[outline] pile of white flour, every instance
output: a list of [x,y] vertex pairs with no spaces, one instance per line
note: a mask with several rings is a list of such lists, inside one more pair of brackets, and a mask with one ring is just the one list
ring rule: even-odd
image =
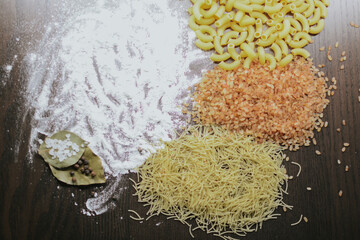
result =
[[186,118],[181,112],[180,104],[189,100],[188,89],[198,81],[202,70],[209,69],[211,65],[208,55],[194,46],[194,34],[187,24],[188,18],[187,9],[190,5],[191,1],[167,0],[134,0],[110,1],[95,1],[87,6],[79,6],[71,12],[64,1],[64,9],[71,14],[64,21],[48,23],[47,31],[38,48],[27,56],[28,81],[27,92],[29,107],[33,114],[32,131],[31,135],[32,151],[36,151],[38,146],[36,139],[39,132],[50,135],[60,130],[72,131],[90,143],[91,149],[103,159],[105,171],[108,175],[116,176],[118,180],[110,185],[94,199],[89,199],[87,203],[88,210],[99,214],[109,209],[107,203],[114,191],[119,191],[121,175],[142,164],[148,155],[147,151],[160,140],[169,140],[173,137],[174,129],[186,125]]

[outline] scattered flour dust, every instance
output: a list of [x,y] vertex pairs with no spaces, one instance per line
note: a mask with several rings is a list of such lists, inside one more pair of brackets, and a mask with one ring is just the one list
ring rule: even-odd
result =
[[[201,71],[211,68],[212,64],[208,61],[208,55],[194,46],[195,34],[189,29],[187,9],[192,2],[177,0],[129,0],[119,1],[103,0],[75,10],[65,20],[48,24],[44,37],[37,50],[28,54],[27,59],[28,78],[27,92],[29,108],[33,114],[30,151],[36,151],[38,147],[37,137],[39,133],[50,135],[60,130],[68,130],[77,134],[90,143],[90,147],[102,158],[107,177],[112,180],[98,196],[87,201],[85,213],[100,214],[111,208],[114,192],[122,191],[122,174],[132,170],[144,162],[149,153],[160,139],[169,141],[174,135],[174,130],[186,124],[186,117],[182,115],[180,106],[184,101],[189,101],[188,88],[194,85],[201,76]],[[65,4],[64,9],[70,9]]]

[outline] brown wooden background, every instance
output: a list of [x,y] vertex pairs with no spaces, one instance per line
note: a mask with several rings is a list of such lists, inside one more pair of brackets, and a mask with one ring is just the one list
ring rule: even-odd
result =
[[[24,87],[24,76],[21,66],[22,59],[33,47],[33,43],[42,37],[44,24],[54,11],[56,0],[0,0],[0,178],[0,239],[167,239],[191,239],[187,226],[173,220],[167,220],[162,216],[152,218],[146,222],[140,223],[130,219],[127,210],[132,208],[144,216],[146,211],[135,199],[126,174],[124,178],[124,185],[129,187],[120,192],[115,192],[111,201],[114,208],[101,215],[90,217],[81,213],[92,191],[99,192],[103,187],[74,188],[60,183],[53,178],[48,168],[37,155],[27,155],[31,114],[25,114],[21,92]],[[265,222],[262,230],[247,235],[244,239],[250,240],[257,239],[360,239],[360,131],[360,104],[358,100],[360,84],[360,28],[354,28],[349,25],[350,20],[360,25],[360,0],[332,0],[325,29],[307,49],[311,52],[316,64],[326,64],[324,70],[329,78],[336,77],[339,87],[325,111],[325,120],[329,121],[329,126],[316,135],[318,146],[310,146],[290,155],[292,160],[302,164],[302,172],[299,178],[289,181],[289,194],[284,200],[295,208],[283,214],[279,219]],[[319,47],[332,45],[333,62],[327,61],[326,52],[320,52]],[[197,230],[194,234],[197,239],[219,239]],[[345,69],[341,71],[339,59],[342,51],[346,51],[348,60],[344,62]],[[293,227],[289,225],[298,220],[301,213],[310,220]],[[286,163],[289,174],[296,175],[297,166]],[[3,67],[8,64],[14,65],[9,77]],[[343,142],[350,142],[350,147],[345,153],[341,152]],[[38,24],[36,31],[26,28],[30,22]],[[320,156],[315,156],[315,148],[324,153]],[[339,199],[338,192],[341,188],[343,196]],[[28,164],[29,158],[33,158],[33,165]],[[346,164],[350,167],[347,173],[344,169]],[[346,126],[341,125],[342,119],[346,120]],[[339,48],[334,48],[335,42],[339,42]],[[336,128],[341,128],[341,133],[336,132]],[[305,190],[309,185],[313,191]],[[343,162],[337,165],[338,158]],[[14,54],[19,57],[14,61]]]

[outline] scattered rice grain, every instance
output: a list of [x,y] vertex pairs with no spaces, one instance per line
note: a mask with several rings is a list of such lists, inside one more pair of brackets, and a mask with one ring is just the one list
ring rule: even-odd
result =
[[314,152],[318,155],[321,155],[321,152],[318,150],[317,150]]
[[338,194],[339,197],[342,197],[343,193],[343,191],[341,189]]

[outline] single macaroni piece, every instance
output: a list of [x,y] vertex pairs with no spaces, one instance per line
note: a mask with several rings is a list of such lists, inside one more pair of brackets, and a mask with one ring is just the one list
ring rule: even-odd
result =
[[259,63],[262,65],[266,64],[265,63],[265,51],[263,47],[259,46],[257,49],[257,54],[259,59]]
[[304,57],[305,59],[309,57],[310,57],[310,53],[306,50],[302,48],[294,48],[296,49],[292,49],[291,52],[294,56],[298,55]]
[[195,16],[193,15],[191,15],[189,19],[189,27],[194,31],[198,30],[199,26],[200,25],[196,24],[195,20]]
[[327,9],[325,5],[319,0],[315,0],[315,6],[320,8],[321,17],[324,18],[328,17],[327,16]]
[[240,23],[245,14],[244,12],[240,11],[239,11],[235,14],[234,19],[234,21],[238,23]]
[[227,70],[232,70],[239,66],[240,66],[241,62],[239,59],[238,61],[234,61],[231,63],[227,63],[223,61],[219,63],[219,66],[224,69]]
[[266,61],[269,61],[269,68],[270,70],[274,70],[276,66],[276,60],[273,55],[266,53],[265,56]]
[[222,54],[224,53],[224,49],[221,45],[220,43],[221,37],[219,36],[215,36],[214,39],[214,47],[216,52],[221,55]]
[[276,33],[272,34],[265,40],[266,41],[259,39],[258,38],[257,45],[264,47],[266,47],[272,45],[272,42],[273,44],[276,40],[278,36],[278,34]]
[[293,55],[292,54],[288,54],[287,56],[282,59],[279,63],[279,65],[283,67],[290,63],[293,59]]
[[258,18],[261,19],[262,23],[266,23],[268,19],[268,17],[264,14],[260,12],[252,12],[249,14],[252,18],[256,18],[254,19]]
[[203,15],[200,13],[200,9],[201,7],[205,2],[205,0],[197,0],[194,4],[193,9],[193,13],[196,19],[199,20],[200,20]]
[[247,30],[248,32],[248,36],[246,40],[249,44],[250,43],[253,42],[255,35],[254,37],[255,32],[255,28],[251,25],[252,26],[248,26]]
[[231,57],[231,56],[228,52],[224,52],[226,53],[220,54],[212,53],[210,57],[211,60],[215,62],[218,62],[225,61]]
[[225,5],[225,9],[227,12],[232,11],[234,4],[236,0],[227,0]]
[[238,1],[237,0],[234,4],[234,8],[235,8],[243,12],[251,13],[253,10],[252,6],[250,5],[243,4],[242,2]]
[[279,33],[279,37],[280,39],[285,38],[285,36],[289,34],[290,30],[290,21],[287,19],[286,18],[283,22],[283,28]]
[[277,40],[276,42],[279,46],[281,49],[282,55],[286,55],[285,56],[287,55],[289,51],[288,46],[285,42],[284,40],[279,40],[281,39]]
[[309,32],[309,25],[308,21],[302,14],[296,13],[294,14],[294,18],[300,22],[302,26],[302,31],[303,31],[307,33]]
[[273,43],[270,48],[274,53],[274,56],[278,63],[281,59],[282,55],[281,49],[279,45],[275,43]]
[[195,31],[195,33],[198,39],[199,39],[203,42],[212,42],[213,40],[213,36],[205,34],[200,30],[196,30],[198,31]]
[[244,68],[248,68],[246,69],[250,68],[250,65],[253,60],[253,58],[249,57],[247,57],[244,62],[243,64]]
[[315,7],[314,0],[306,0],[306,1],[309,5],[308,9],[302,13],[306,18],[311,17],[309,16],[313,15]]
[[325,23],[324,19],[323,19],[319,20],[319,21],[316,26],[312,26],[309,30],[309,33],[314,35],[319,33],[324,29]]
[[316,24],[320,19],[321,15],[320,8],[315,8],[314,13],[312,17],[313,18],[308,19],[308,22],[310,26]]
[[239,37],[240,38],[234,39],[229,39],[229,43],[231,43],[235,45],[235,46],[239,46],[240,45],[247,39],[247,34],[248,34],[245,30],[243,33],[242,31]]
[[195,42],[195,45],[201,49],[206,51],[210,50],[214,48],[214,44],[211,42],[204,42],[199,39],[198,38]]
[[236,52],[235,47],[235,45],[231,43],[230,42],[227,46],[228,51],[232,59],[236,61],[239,60],[241,60],[241,58],[240,54]]
[[215,20],[215,25],[216,27],[220,27],[225,24],[230,22],[233,18],[234,15],[232,11],[231,13],[225,14],[219,19],[216,22]]
[[303,40],[297,41],[292,40],[287,44],[292,48],[301,48],[307,45],[308,43],[309,42],[305,39],[301,39]]
[[312,38],[311,37],[308,33],[304,32],[299,32],[295,34],[293,38],[293,40],[298,41],[301,39],[305,39],[309,42],[312,42]]
[[205,10],[201,8],[200,7],[200,12],[203,16],[205,18],[209,18],[214,16],[217,11],[219,7],[219,5],[215,2],[214,1],[211,5],[210,9],[206,10]]
[[216,17],[218,19],[222,17],[224,15],[225,11],[225,6],[220,6],[214,15],[214,17]]
[[276,3],[278,4],[272,6],[268,5],[265,5],[264,10],[264,12],[269,13],[267,14],[275,13],[279,12],[282,8],[284,6],[280,3]]
[[259,18],[257,18],[255,23],[256,29],[254,35],[255,38],[259,38],[261,35],[263,31],[263,27],[262,20]]
[[241,20],[239,24],[239,25],[244,27],[245,26],[254,25],[255,23],[255,19],[247,15],[245,15]]

